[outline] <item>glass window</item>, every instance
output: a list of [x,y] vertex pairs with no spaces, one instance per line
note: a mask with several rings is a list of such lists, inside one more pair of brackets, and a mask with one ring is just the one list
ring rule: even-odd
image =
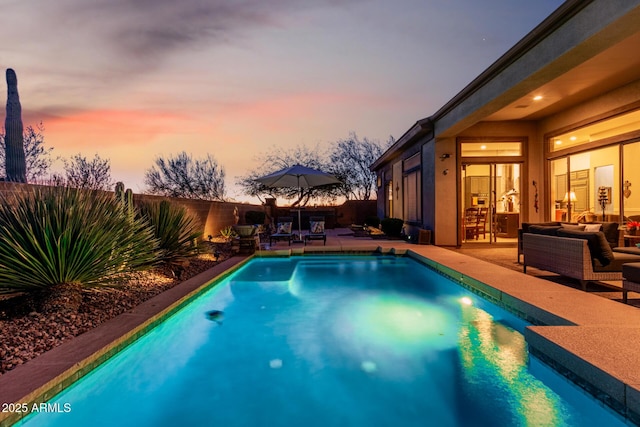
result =
[[590,150],[563,158],[551,161],[552,180],[551,185],[552,219],[557,220],[576,222],[586,222],[596,220],[602,220],[618,222],[620,218],[619,213],[619,146],[615,145],[595,150]]
[[[551,172],[552,176],[551,183],[551,220],[556,221],[567,221],[568,208],[567,204],[571,196],[566,192],[568,191],[567,172],[567,158],[563,158],[551,161]],[[567,200],[565,201],[565,195],[567,196]]]
[[[570,156],[570,183],[571,189],[575,194],[577,199],[574,203],[574,220],[584,220],[594,219],[619,222],[619,175],[620,171],[619,162],[619,145],[598,149]],[[586,204],[580,201],[585,198]]]
[[461,157],[479,157],[522,156],[522,142],[461,142]]
[[640,110],[625,114],[587,126],[573,130],[563,134],[555,136],[550,139],[550,152],[556,151],[620,135],[640,129]]
[[407,172],[411,170],[420,166],[420,157],[419,153],[418,153],[404,160],[403,165],[403,171]]
[[404,217],[406,221],[411,221],[416,222],[421,220],[420,198],[420,177],[421,175],[419,169],[403,176],[404,202]]
[[623,146],[623,156],[624,161],[623,166],[623,177],[622,181],[623,185],[622,192],[622,196],[624,215],[626,218],[632,217],[633,220],[640,221],[640,167],[638,167],[638,159],[640,159],[640,142],[634,142]]

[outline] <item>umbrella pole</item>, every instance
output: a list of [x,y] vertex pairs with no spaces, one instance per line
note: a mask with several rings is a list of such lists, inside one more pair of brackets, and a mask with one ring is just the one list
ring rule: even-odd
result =
[[[298,221],[299,231],[298,238],[298,242],[303,242],[301,231],[301,214],[300,203],[298,206]],[[300,176],[298,175],[297,177],[298,185],[300,193],[300,202],[302,199],[302,189],[300,186]]]

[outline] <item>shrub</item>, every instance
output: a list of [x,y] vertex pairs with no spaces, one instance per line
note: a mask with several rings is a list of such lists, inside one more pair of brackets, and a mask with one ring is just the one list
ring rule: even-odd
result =
[[45,187],[14,195],[0,195],[0,293],[43,291],[43,294],[59,293],[61,288],[73,289],[75,301],[68,308],[72,310],[77,308],[80,289],[84,286],[114,285],[116,276],[147,268],[154,263],[157,245],[149,226],[142,220],[133,220],[124,213],[120,205],[110,193],[98,192],[61,187]]
[[228,226],[223,228],[220,230],[220,235],[223,239],[227,240],[231,240],[232,238],[236,237],[236,233],[233,227],[232,226]]
[[245,213],[245,220],[246,224],[250,225],[254,225],[255,224],[260,225],[264,224],[266,216],[265,212],[261,211],[254,211],[250,210]]
[[384,218],[381,222],[381,228],[384,233],[389,236],[398,237],[401,235],[402,228],[404,223],[402,219],[394,218]]
[[372,226],[378,228],[380,224],[380,219],[376,216],[370,216],[366,218],[365,219],[365,224],[368,226]]
[[190,258],[197,255],[200,250],[199,240],[203,234],[202,228],[197,218],[190,214],[185,207],[166,201],[159,202],[144,202],[140,204],[139,215],[149,223],[155,236],[159,242],[160,255],[158,260],[171,266],[182,266]]

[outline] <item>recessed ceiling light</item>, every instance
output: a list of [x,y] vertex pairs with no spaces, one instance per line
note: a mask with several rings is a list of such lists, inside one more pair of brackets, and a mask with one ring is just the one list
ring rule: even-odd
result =
[[555,143],[557,145],[561,145],[562,143],[562,141],[560,140],[556,140]]
[[485,150],[486,149],[486,145],[481,145],[480,149],[481,147],[481,150]]
[[577,139],[577,137],[575,136],[571,136],[569,139],[572,141],[576,141]]
[[534,101],[538,101],[543,99],[544,98],[540,95],[536,95],[538,96],[534,96],[533,99]]

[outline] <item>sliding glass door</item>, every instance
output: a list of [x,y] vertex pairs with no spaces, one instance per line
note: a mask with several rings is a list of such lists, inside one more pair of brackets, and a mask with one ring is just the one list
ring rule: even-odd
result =
[[521,187],[522,168],[520,163],[487,163],[471,164],[462,164],[461,178],[462,199],[460,217],[462,239],[463,243],[481,243],[516,242],[520,223],[521,201]]
[[640,142],[634,142],[623,145],[623,167],[622,188],[623,213],[626,219],[640,221],[640,168],[639,164],[640,154]]

